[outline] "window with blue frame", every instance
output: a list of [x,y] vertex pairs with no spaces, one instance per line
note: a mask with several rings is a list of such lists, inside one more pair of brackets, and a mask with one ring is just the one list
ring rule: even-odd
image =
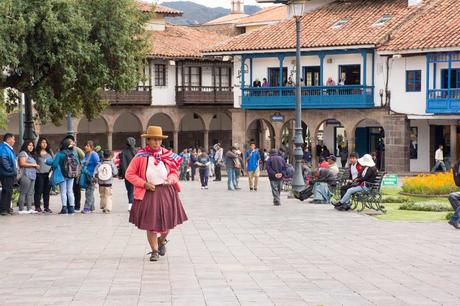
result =
[[410,71],[406,71],[406,92],[421,92],[421,70],[408,70]]
[[[450,72],[450,79],[451,77],[450,84],[450,88],[460,88],[460,69],[451,69]],[[441,88],[446,90],[449,86],[448,87],[449,74],[449,70],[447,69],[442,69],[441,74]]]

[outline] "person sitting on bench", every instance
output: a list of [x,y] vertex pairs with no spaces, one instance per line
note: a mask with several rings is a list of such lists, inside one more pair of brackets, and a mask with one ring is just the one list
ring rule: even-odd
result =
[[337,183],[337,177],[330,169],[326,168],[321,168],[313,172],[314,182],[314,190],[313,194],[314,196],[313,203],[322,204],[330,204],[330,199],[332,194],[329,187],[334,187]]
[[348,211],[351,207],[351,199],[354,194],[362,192],[366,192],[370,190],[369,184],[375,183],[376,177],[378,172],[376,166],[375,162],[373,160],[371,155],[366,154],[358,160],[359,163],[363,168],[357,179],[354,182],[351,188],[349,188],[339,202],[332,203],[335,207],[335,209],[342,211]]

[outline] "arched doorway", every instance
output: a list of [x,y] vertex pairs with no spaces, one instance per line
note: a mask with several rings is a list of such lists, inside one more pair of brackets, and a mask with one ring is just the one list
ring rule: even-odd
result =
[[217,143],[221,143],[224,149],[225,150],[229,149],[232,144],[232,122],[231,118],[228,114],[224,113],[216,113],[213,117],[210,123],[209,138],[209,145],[212,146]]
[[204,135],[205,125],[203,120],[199,114],[195,113],[189,113],[183,117],[180,123],[179,140],[179,153],[185,148],[195,147],[196,148],[204,146]]
[[142,125],[138,117],[133,114],[129,112],[125,112],[119,116],[114,123],[113,130],[113,142],[112,146],[113,150],[123,150],[126,146],[126,141],[128,137],[132,137],[136,139],[136,146],[141,146],[141,140],[140,136],[142,133]]
[[156,113],[151,117],[148,125],[162,126],[163,134],[168,136],[168,138],[163,141],[163,146],[169,149],[173,149],[174,147],[174,125],[173,121],[167,114],[161,113]]
[[[281,129],[281,146],[285,151],[289,157],[289,161],[291,164],[294,163],[294,155],[295,145],[294,141],[295,135],[295,120],[292,119],[286,122]],[[304,142],[302,146],[303,151],[307,145],[311,152],[311,135],[310,130],[305,122],[302,121],[302,137]]]
[[101,117],[89,121],[86,117],[82,117],[78,125],[77,132],[77,142],[78,146],[83,147],[84,143],[89,140],[93,140],[95,145],[100,145],[104,148],[106,148],[108,144],[107,134],[108,128],[107,122]]
[[256,142],[256,146],[262,150],[265,149],[268,151],[273,148],[275,148],[275,132],[273,127],[269,121],[262,119],[257,119],[252,122],[249,126],[247,132],[247,141],[248,143],[252,141]]
[[357,124],[355,128],[355,145],[354,150],[361,156],[365,154],[372,154],[375,158],[378,170],[383,170],[385,167],[385,132],[381,124],[374,120],[368,119],[364,119]]
[[325,158],[329,155],[333,155],[337,157],[338,165],[341,166],[340,159],[340,155],[343,149],[344,150],[348,151],[348,145],[347,132],[341,122],[333,118],[322,121],[318,127],[316,137],[316,157],[318,158],[322,157]]

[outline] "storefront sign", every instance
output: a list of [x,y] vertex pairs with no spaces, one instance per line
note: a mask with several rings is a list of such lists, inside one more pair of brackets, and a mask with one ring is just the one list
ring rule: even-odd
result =
[[271,116],[271,121],[274,122],[284,122],[284,116],[279,113],[275,113],[275,114]]
[[398,187],[398,179],[397,175],[387,175],[383,178],[382,185],[382,186],[389,187]]

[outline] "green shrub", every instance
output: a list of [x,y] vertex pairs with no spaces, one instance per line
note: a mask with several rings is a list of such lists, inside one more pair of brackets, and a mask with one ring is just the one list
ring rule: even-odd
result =
[[435,212],[449,212],[454,210],[451,207],[444,204],[441,204],[437,202],[429,201],[427,202],[418,202],[420,203],[409,202],[401,205],[399,209],[402,210],[418,211]]
[[382,198],[382,203],[406,203],[411,202],[411,201],[410,197],[404,196],[387,196]]

